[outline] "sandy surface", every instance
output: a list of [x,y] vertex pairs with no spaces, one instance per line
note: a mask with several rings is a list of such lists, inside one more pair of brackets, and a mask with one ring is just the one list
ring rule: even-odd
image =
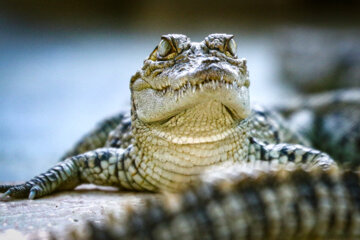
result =
[[116,211],[117,214],[123,214],[127,206],[132,206],[136,208],[142,206],[145,200],[151,198],[159,197],[159,195],[147,193],[119,192],[116,188],[106,187],[99,187],[92,185],[82,185],[74,191],[61,192],[48,197],[41,198],[36,200],[12,200],[0,201],[0,240],[23,239],[42,238],[46,238],[48,232],[53,232],[57,234],[64,232],[67,226],[79,226],[89,220],[99,222],[105,219],[107,213]]

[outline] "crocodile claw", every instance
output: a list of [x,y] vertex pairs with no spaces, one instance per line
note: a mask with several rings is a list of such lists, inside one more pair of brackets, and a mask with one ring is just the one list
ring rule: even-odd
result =
[[5,200],[8,196],[12,198],[23,198],[27,196],[28,196],[30,190],[33,186],[30,185],[32,184],[26,183],[25,184],[15,185],[4,185],[0,186],[0,191],[5,191],[5,193],[1,195],[0,200]]
[[0,185],[0,193],[3,193],[7,191],[11,188],[15,186],[16,185]]

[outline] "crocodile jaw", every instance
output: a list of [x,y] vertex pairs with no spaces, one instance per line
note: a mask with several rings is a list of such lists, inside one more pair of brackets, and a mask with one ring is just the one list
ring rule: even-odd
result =
[[236,119],[242,120],[249,116],[250,112],[249,101],[249,92],[247,87],[234,84],[222,83],[214,81],[211,81],[206,83],[193,86],[194,85],[187,85],[179,91],[173,91],[169,90],[161,93],[152,89],[147,89],[140,92],[133,92],[134,98],[136,99],[135,104],[137,117],[144,122],[152,122],[163,121],[172,117],[188,109],[196,107],[197,105],[212,101],[217,101],[221,103],[229,109]]

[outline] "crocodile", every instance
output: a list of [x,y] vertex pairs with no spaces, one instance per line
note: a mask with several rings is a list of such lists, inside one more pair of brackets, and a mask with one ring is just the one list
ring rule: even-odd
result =
[[320,167],[325,169],[332,165],[336,164],[330,156],[322,152],[300,144],[304,141],[299,135],[291,131],[277,114],[260,107],[250,108],[249,93],[250,83],[246,60],[237,57],[236,42],[231,34],[211,34],[201,42],[192,42],[187,36],[179,34],[169,34],[161,37],[161,41],[144,62],[143,67],[130,79],[131,101],[131,117],[121,114],[108,119],[92,132],[87,135],[70,151],[64,156],[63,160],[47,171],[22,184],[16,185],[0,185],[0,191],[5,192],[2,197],[23,198],[35,199],[50,194],[55,191],[72,189],[83,183],[117,186],[121,189],[140,191],[164,191],[177,192],[196,180],[210,166],[216,166],[226,163],[249,162],[257,160],[285,163],[293,162],[307,168]]
[[[325,153],[311,148],[301,136],[291,131],[277,114],[259,106],[250,108],[249,95],[250,81],[245,59],[238,59],[236,55],[236,44],[231,34],[211,34],[201,42],[192,42],[185,35],[169,34],[162,37],[159,44],[145,61],[143,67],[131,79],[130,84],[132,105],[131,116],[121,113],[102,122],[98,127],[88,134],[63,156],[58,164],[47,171],[20,185],[1,185],[2,198],[38,198],[60,190],[71,189],[82,183],[117,186],[123,190],[175,192],[177,201],[170,197],[172,207],[166,208],[162,202],[149,203],[147,208],[141,212],[130,213],[125,224],[109,224],[105,226],[90,225],[93,233],[89,238],[100,239],[104,237],[111,239],[121,238],[128,239],[140,237],[171,239],[176,238],[236,238],[259,239],[263,237],[274,238],[285,235],[285,239],[295,235],[326,236],[326,228],[323,222],[327,220],[337,227],[333,231],[341,235],[341,230],[346,231],[346,237],[358,236],[355,206],[358,187],[353,179],[349,179],[340,174],[334,178],[330,171],[337,172],[334,160]],[[289,169],[263,173],[256,177],[250,176],[231,178],[215,167],[225,167],[238,177],[244,175],[236,173],[240,163],[242,171],[250,166],[252,172],[261,164],[294,166],[298,165],[307,170],[320,167],[325,170],[322,174],[301,170],[293,171]],[[200,176],[209,171],[211,178],[215,172],[227,180],[209,183]],[[333,201],[330,205],[336,213],[330,211],[327,202],[330,194]],[[340,189],[331,196],[329,189]],[[325,210],[329,213],[319,220]],[[314,226],[321,226],[320,230],[314,231]],[[347,197],[340,198],[345,191]]]
[[332,154],[341,165],[341,170],[334,166],[324,170],[315,169],[306,170],[290,161],[286,163],[259,160],[230,163],[230,166],[223,166],[207,169],[195,183],[175,194],[165,194],[165,198],[148,201],[142,209],[128,209],[126,216],[111,213],[102,224],[89,222],[78,229],[70,229],[70,233],[64,235],[66,239],[80,240],[121,239],[360,239],[360,177],[359,170],[354,171],[348,170],[359,166],[359,122],[360,89],[344,89],[298,98],[294,98],[274,108],[285,116],[291,116],[290,121],[304,123],[302,116],[305,109],[312,116],[298,131],[304,132],[310,139],[312,144]]

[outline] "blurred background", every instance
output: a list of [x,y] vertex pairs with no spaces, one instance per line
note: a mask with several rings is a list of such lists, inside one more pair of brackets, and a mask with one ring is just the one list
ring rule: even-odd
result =
[[303,93],[311,93],[343,87],[360,86],[360,9],[357,1],[340,1],[280,0],[196,1],[192,0],[168,1],[153,0],[149,1],[81,0],[74,1],[36,0],[2,0],[0,4],[0,181],[24,181],[47,169],[57,162],[59,157],[99,121],[107,116],[129,108],[129,96],[128,83],[130,78],[158,43],[161,35],[169,33],[183,33],[195,41],[201,41],[210,33],[221,32],[234,34],[238,45],[238,56],[247,58],[250,73],[252,101],[270,105],[279,103],[290,97]]

